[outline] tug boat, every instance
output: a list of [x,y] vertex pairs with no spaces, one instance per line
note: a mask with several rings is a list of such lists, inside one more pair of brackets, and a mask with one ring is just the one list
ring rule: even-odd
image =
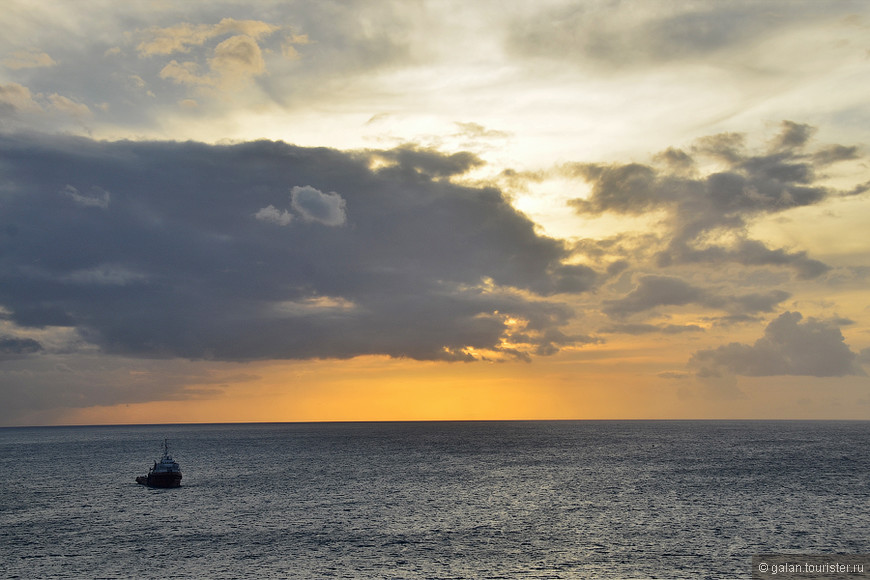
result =
[[168,488],[179,487],[181,484],[182,475],[179,464],[175,461],[169,453],[167,441],[164,439],[164,453],[162,459],[158,462],[154,463],[147,476],[140,476],[136,477],[136,483],[151,487],[162,488]]

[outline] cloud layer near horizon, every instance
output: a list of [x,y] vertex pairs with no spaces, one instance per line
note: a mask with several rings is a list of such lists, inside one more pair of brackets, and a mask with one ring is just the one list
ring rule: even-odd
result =
[[[745,363],[757,349],[754,341],[784,312],[801,313],[791,330],[800,334],[817,323],[842,334],[844,348],[866,362],[868,245],[861,235],[870,215],[866,156],[870,5],[852,0],[790,1],[786,10],[750,0],[654,3],[562,0],[466,3],[229,1],[181,3],[7,0],[0,15],[0,351],[0,396],[12,422],[64,419],[13,419],[31,408],[111,405],[199,398],[188,386],[219,384],[220,377],[311,367],[408,366],[417,385],[430,380],[432,369],[495,383],[501,373],[529,374],[521,388],[543,398],[542,387],[560,393],[559,412],[589,417],[606,407],[628,409],[655,385],[672,390],[654,403],[674,416],[695,416],[675,390],[690,384],[704,392],[715,371],[731,385],[750,368],[729,360],[720,345]],[[805,381],[808,400],[826,397],[817,384],[867,384],[863,376],[813,379],[822,368],[780,364],[765,371],[799,373],[806,379],[763,379],[773,385]],[[386,360],[527,360],[559,352],[531,369],[502,365],[445,366]],[[662,377],[701,377],[692,353],[707,352],[707,379],[661,384]],[[597,381],[595,401],[577,399],[576,388]],[[774,340],[765,353],[801,352]],[[232,387],[203,399],[227,404]],[[854,391],[847,404],[858,410],[867,396]],[[744,417],[746,409],[731,407],[716,413]],[[238,389],[254,394],[265,377]]]
[[856,364],[857,355],[846,345],[839,327],[844,321],[826,321],[810,318],[802,322],[803,316],[797,312],[785,312],[768,324],[763,335],[752,345],[733,342],[714,349],[706,349],[695,352],[688,364],[702,377],[714,377],[726,374],[749,376],[766,376],[789,375],[823,377],[835,377],[849,375],[865,375],[864,371]]
[[[408,144],[389,150],[342,151],[261,140],[230,145],[159,141],[107,141],[30,133],[0,135],[0,358],[5,393],[15,402],[7,417],[42,409],[215,396],[211,371],[183,361],[338,359],[369,355],[448,361],[526,359],[604,341],[588,331],[594,325],[607,335],[703,336],[706,330],[758,323],[782,310],[802,285],[825,286],[833,268],[803,252],[773,247],[749,235],[749,226],[756,218],[864,193],[865,185],[842,191],[825,185],[817,174],[834,162],[855,159],[858,149],[841,145],[810,147],[808,126],[787,122],[761,153],[744,149],[739,135],[706,137],[687,151],[669,149],[650,164],[566,164],[555,171],[589,183],[590,193],[569,203],[575,212],[591,216],[656,214],[660,221],[645,231],[569,241],[547,237],[494,186],[458,185],[457,179],[484,163],[471,152],[445,153]],[[824,377],[863,374],[840,329],[847,321],[788,312],[773,320],[760,341],[697,349],[688,364],[698,377],[799,375]],[[167,358],[175,370],[125,377],[132,360],[148,365]],[[718,165],[701,165],[703,156],[717,158]]]
[[[598,276],[589,267],[563,264],[569,253],[562,242],[536,234],[533,223],[513,209],[496,189],[463,187],[442,178],[467,169],[475,160],[408,148],[399,151],[346,153],[324,148],[306,149],[268,140],[229,146],[165,142],[99,142],[81,137],[0,136],[0,155],[3,170],[0,275],[0,300],[5,318],[21,328],[72,328],[89,343],[108,353],[132,356],[225,360],[343,358],[367,354],[435,360],[475,360],[481,351],[518,357],[556,352],[560,346],[592,339],[568,336],[559,329],[571,319],[572,309],[549,296],[592,289]],[[10,337],[4,342],[7,351],[34,351],[35,346]],[[380,169],[369,169],[376,156]]]

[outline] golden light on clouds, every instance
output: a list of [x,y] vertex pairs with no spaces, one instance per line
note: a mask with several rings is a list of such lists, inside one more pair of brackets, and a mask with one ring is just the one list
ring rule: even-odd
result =
[[10,0],[0,15],[0,171],[0,248],[0,425],[29,423],[632,418],[868,418],[866,365],[870,360],[870,312],[866,303],[870,248],[863,232],[870,217],[867,137],[870,70],[866,29],[870,13],[860,2],[794,3],[787,12],[752,3],[676,2],[665,4],[547,2],[403,5],[366,2],[347,4],[77,3],[75,10],[53,2]]

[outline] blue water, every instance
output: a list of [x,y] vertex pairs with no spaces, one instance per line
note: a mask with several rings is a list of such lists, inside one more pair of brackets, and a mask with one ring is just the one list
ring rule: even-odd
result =
[[[20,428],[0,429],[0,554],[4,578],[749,578],[752,553],[870,553],[870,422],[436,422],[422,423],[268,424]],[[160,454],[165,437],[185,473],[181,489],[151,490],[134,482]]]

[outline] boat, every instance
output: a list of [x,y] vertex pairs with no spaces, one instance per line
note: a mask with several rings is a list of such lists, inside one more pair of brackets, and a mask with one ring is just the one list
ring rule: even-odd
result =
[[151,487],[164,488],[178,487],[181,485],[182,475],[179,464],[175,461],[169,453],[167,440],[164,440],[164,451],[162,459],[154,464],[146,476],[140,476],[136,477],[136,483]]

